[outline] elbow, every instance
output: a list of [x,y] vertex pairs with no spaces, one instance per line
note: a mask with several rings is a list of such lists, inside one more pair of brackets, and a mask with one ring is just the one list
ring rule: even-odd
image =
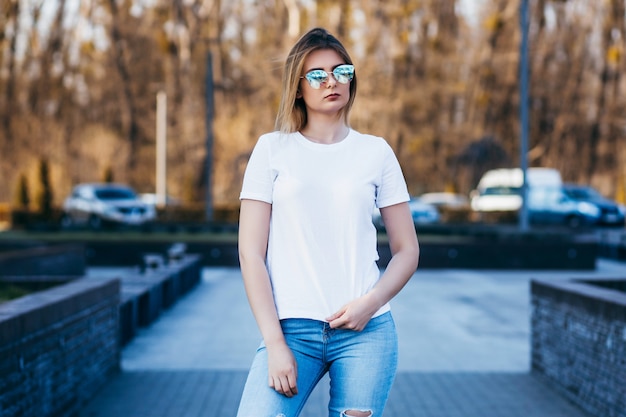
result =
[[408,269],[413,271],[413,272],[417,270],[419,264],[420,250],[419,244],[416,238],[416,240],[406,244],[403,249],[404,255],[407,262]]
[[238,253],[238,257],[240,268],[244,269],[249,263],[250,261],[250,255],[244,251],[243,251],[240,249]]
[[414,246],[411,248],[410,253],[410,258],[412,261],[410,269],[414,270],[413,271],[417,270],[419,264],[420,252],[420,248],[418,243],[416,242]]
[[399,248],[395,251],[392,250],[392,259],[396,260],[393,262],[398,262],[404,264],[405,270],[415,272],[418,267],[420,254],[420,250],[419,245],[417,241],[408,243]]
[[247,250],[243,250],[240,247],[238,251],[239,264],[242,271],[249,269],[253,265],[257,264],[264,265],[265,263],[265,257],[263,253],[258,253],[254,251]]
[[241,247],[242,246],[239,246],[238,251],[238,259],[240,264],[242,264],[244,262],[245,258],[245,254]]

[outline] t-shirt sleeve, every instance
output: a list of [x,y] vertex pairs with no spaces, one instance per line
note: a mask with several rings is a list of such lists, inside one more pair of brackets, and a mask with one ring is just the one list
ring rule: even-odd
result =
[[381,208],[409,201],[410,197],[404,177],[399,163],[391,147],[385,141],[385,148],[382,168],[380,180],[376,192],[376,207]]
[[247,165],[244,175],[242,189],[240,195],[240,199],[249,199],[272,203],[273,187],[274,180],[270,162],[270,143],[269,138],[265,136],[261,136],[257,142],[253,150]]

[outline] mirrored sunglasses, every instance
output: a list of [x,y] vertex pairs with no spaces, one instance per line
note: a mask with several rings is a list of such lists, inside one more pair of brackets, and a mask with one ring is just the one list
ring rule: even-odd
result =
[[[320,89],[321,85],[329,80],[329,75],[326,71],[318,69],[310,71],[300,78],[305,78],[311,87],[315,89]],[[336,81],[342,84],[348,84],[354,77],[354,66],[347,64],[336,66],[336,68],[331,72]]]

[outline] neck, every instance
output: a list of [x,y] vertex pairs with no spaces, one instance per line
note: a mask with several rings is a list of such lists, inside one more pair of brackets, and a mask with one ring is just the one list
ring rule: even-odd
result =
[[299,132],[308,139],[316,143],[329,144],[340,142],[348,135],[350,128],[342,121],[337,121],[334,123],[313,123],[309,120],[308,124]]

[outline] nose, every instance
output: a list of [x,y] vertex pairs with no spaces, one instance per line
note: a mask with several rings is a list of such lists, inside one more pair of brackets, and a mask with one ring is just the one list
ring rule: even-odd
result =
[[337,82],[337,81],[333,73],[331,72],[328,77],[328,79],[326,83],[327,88],[336,86]]

